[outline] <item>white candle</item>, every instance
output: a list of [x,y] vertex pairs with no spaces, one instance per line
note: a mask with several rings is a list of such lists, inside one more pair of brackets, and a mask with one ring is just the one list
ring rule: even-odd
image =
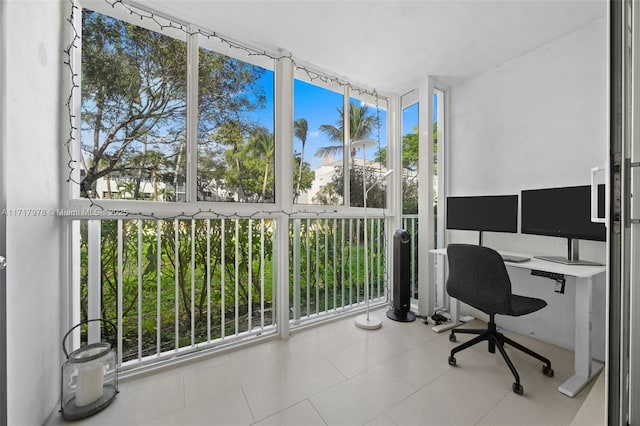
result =
[[88,405],[99,399],[103,394],[103,386],[104,376],[103,367],[101,364],[91,363],[87,366],[78,367],[77,385],[76,394],[76,406],[80,407]]

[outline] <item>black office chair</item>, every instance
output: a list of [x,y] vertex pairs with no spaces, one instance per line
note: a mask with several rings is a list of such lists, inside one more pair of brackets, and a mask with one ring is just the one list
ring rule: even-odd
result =
[[490,353],[495,353],[496,346],[515,377],[515,382],[512,387],[514,393],[522,395],[523,391],[518,372],[504,349],[504,345],[507,344],[543,362],[542,373],[552,378],[554,372],[548,359],[512,340],[497,331],[494,319],[496,314],[515,316],[525,315],[543,309],[548,304],[543,300],[535,298],[514,295],[511,291],[511,283],[501,256],[494,250],[482,246],[461,244],[450,244],[447,249],[447,254],[449,266],[449,274],[447,282],[447,291],[450,296],[459,300],[488,314],[490,318],[487,329],[473,329],[455,328],[451,330],[450,341],[456,342],[456,333],[478,334],[478,336],[452,349],[448,361],[451,366],[456,366],[455,354],[482,341],[488,341],[488,349]]

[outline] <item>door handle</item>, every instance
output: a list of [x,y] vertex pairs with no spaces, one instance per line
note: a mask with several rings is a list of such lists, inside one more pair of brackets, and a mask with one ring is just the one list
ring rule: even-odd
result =
[[591,169],[591,222],[596,223],[605,223],[606,218],[598,218],[598,193],[596,181],[595,176],[597,172],[606,170],[602,167],[595,167]]
[[6,267],[6,258],[4,256],[0,256],[0,270],[4,270]]

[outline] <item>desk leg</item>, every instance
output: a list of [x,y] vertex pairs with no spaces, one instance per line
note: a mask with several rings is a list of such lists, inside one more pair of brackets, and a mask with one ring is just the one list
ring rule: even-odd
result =
[[601,363],[592,361],[591,342],[591,326],[592,294],[593,277],[586,278],[575,278],[575,331],[574,354],[574,375],[560,385],[559,391],[567,396],[574,397],[590,380],[596,376],[603,367]]

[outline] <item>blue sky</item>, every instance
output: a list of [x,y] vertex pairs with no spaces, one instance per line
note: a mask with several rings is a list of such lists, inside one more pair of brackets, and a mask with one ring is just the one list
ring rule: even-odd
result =
[[[324,146],[332,145],[324,134],[319,129],[322,124],[336,125],[339,118],[337,108],[343,108],[343,95],[300,80],[294,80],[294,120],[302,118],[306,119],[308,123],[308,132],[304,155],[305,161],[311,164],[311,169],[314,170],[322,164],[322,159],[314,155],[318,149]],[[274,87],[272,71],[266,71],[258,82],[263,88],[267,97],[267,107],[263,110],[254,112],[254,117],[266,127],[273,131],[273,91]],[[380,147],[386,147],[386,110],[380,108]],[[294,152],[301,153],[302,145],[300,139],[294,138]],[[377,149],[368,149],[366,158],[373,158]],[[369,105],[370,111],[375,114],[376,110],[375,105]],[[378,140],[377,131],[371,135],[371,139]],[[353,96],[351,100],[358,101]],[[342,156],[336,156],[337,160]]]
[[[336,108],[343,108],[343,95],[310,83],[295,79],[294,84],[294,119],[305,118],[308,123],[308,133],[305,148],[305,161],[311,164],[311,169],[314,170],[322,164],[322,159],[314,155],[320,147],[331,145],[327,138],[318,128],[324,124],[336,125],[339,118]],[[253,117],[273,132],[274,128],[273,117],[274,111],[273,107],[274,89],[274,72],[266,69],[259,81],[267,97],[266,108],[252,113]],[[402,134],[413,133],[418,123],[419,108],[417,103],[404,109],[402,113]],[[380,147],[385,147],[387,143],[386,139],[387,125],[387,111],[380,107],[380,117],[382,124],[380,128]],[[298,153],[301,151],[301,141],[294,137],[294,151]],[[435,123],[438,106],[437,99],[434,95],[434,121]],[[369,149],[366,156],[369,160],[374,157],[376,149]],[[369,105],[371,112],[375,113],[376,109],[375,105]],[[378,136],[376,131],[370,138],[376,140]],[[337,155],[336,160],[342,157]],[[352,100],[358,101],[353,96]]]

